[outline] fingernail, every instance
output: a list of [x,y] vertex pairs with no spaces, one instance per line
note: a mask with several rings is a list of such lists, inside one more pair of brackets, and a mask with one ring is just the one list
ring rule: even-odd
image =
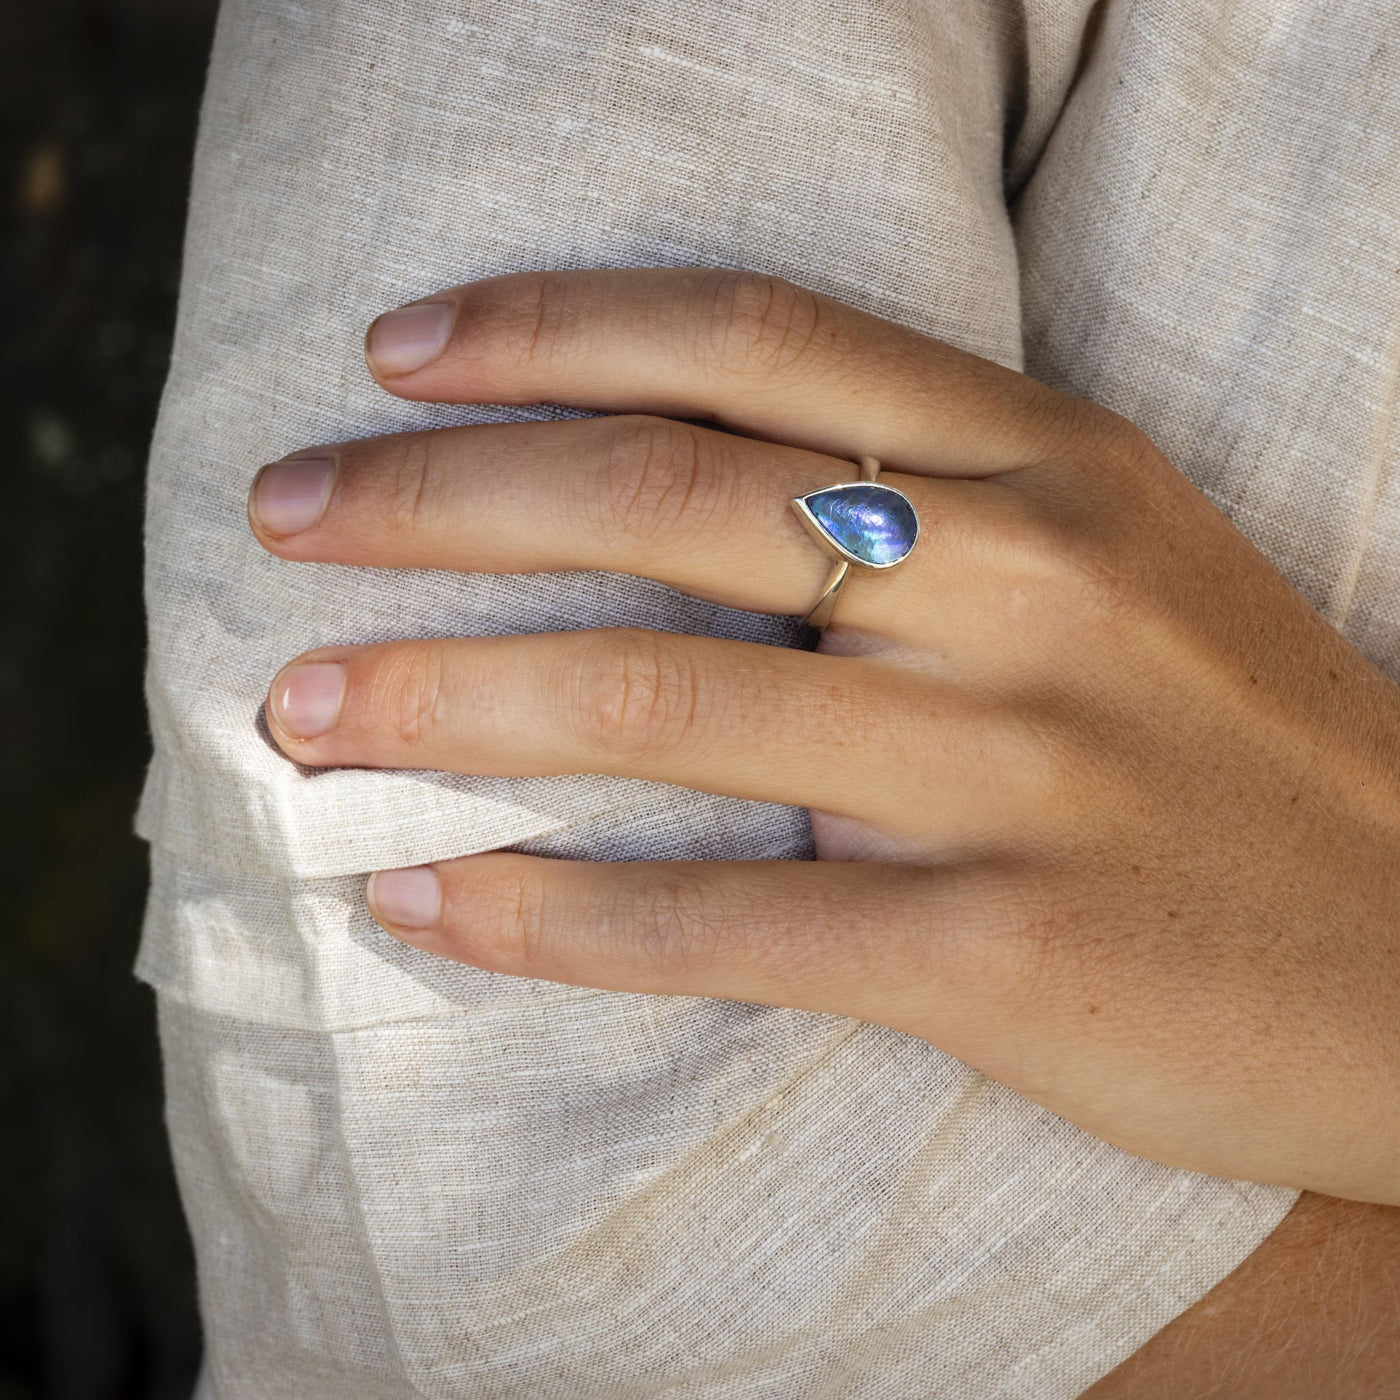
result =
[[372,366],[379,374],[400,375],[420,369],[438,356],[447,344],[455,322],[456,306],[452,303],[427,303],[407,306],[380,316],[371,326],[367,335],[366,352]]
[[438,875],[430,865],[411,868],[377,872],[370,877],[365,896],[377,921],[406,929],[426,929],[438,923],[441,906],[441,889]]
[[250,498],[250,512],[256,523],[267,533],[284,536],[304,531],[320,521],[329,502],[334,470],[334,463],[328,457],[298,457],[277,462],[264,467],[255,479]]
[[292,666],[279,676],[272,691],[272,709],[280,725],[295,737],[307,739],[321,735],[334,724],[339,714],[345,690],[345,668],[338,662],[310,662]]

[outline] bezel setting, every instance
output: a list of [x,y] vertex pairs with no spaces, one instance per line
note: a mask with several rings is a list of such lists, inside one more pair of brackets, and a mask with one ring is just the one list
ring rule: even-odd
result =
[[[898,567],[906,561],[916,545],[920,530],[918,514],[908,496],[897,488],[881,482],[868,480],[825,486],[791,499],[791,504],[806,529],[831,557],[863,569],[885,571]],[[872,491],[888,494],[899,499],[908,509],[913,521],[913,533],[903,553],[894,560],[878,562],[865,559],[849,550],[836,539],[813,511],[808,503],[815,498],[858,492],[867,495]]]

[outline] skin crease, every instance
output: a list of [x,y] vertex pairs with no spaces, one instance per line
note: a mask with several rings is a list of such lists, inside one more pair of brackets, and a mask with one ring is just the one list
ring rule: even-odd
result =
[[[567,404],[621,416],[453,429],[336,445],[325,507],[317,522],[279,534],[253,494],[249,517],[262,544],[288,560],[508,572],[606,568],[649,576],[732,606],[802,615],[829,567],[786,506],[789,496],[856,477],[853,459],[870,452],[918,508],[924,532],[910,561],[878,579],[853,578],[816,653],[624,629],[326,648],[307,654],[325,702],[314,725],[295,706],[312,673],[284,667],[268,693],[270,731],[296,761],[510,774],[608,772],[809,808],[819,862],[567,863],[496,852],[436,864],[430,912],[398,922],[369,895],[381,924],[421,948],[507,973],[623,990],[730,997],[850,1015],[922,1036],[1116,1145],[1174,1165],[1380,1203],[1371,1207],[1308,1196],[1254,1257],[1091,1395],[1289,1395],[1287,1390],[1222,1389],[1221,1335],[1297,1313],[1289,1334],[1325,1362],[1330,1338],[1345,1350],[1310,1396],[1388,1394],[1357,1360],[1348,1321],[1393,1351],[1395,1327],[1333,1305],[1318,1272],[1393,1286],[1400,1134],[1400,1019],[1395,911],[1400,907],[1400,691],[1348,645],[1134,426],[1098,407],[780,280],[699,269],[507,275],[435,295],[417,321],[451,330],[441,354],[410,372],[370,333],[370,368],[393,394],[424,401]],[[1248,1349],[1260,1385],[1280,1347]]]

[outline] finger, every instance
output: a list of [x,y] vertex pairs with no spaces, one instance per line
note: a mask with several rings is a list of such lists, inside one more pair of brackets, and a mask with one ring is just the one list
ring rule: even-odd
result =
[[382,316],[370,327],[365,345],[369,366],[384,387],[406,398],[449,402],[532,403],[545,401],[585,408],[707,418],[751,434],[848,458],[872,453],[891,469],[921,474],[980,476],[1033,465],[1080,443],[1085,421],[1113,416],[1001,366],[775,277],[726,270],[683,268],[518,273],[467,284]]
[[[571,421],[477,426],[364,440],[325,449],[319,465],[305,453],[262,470],[250,495],[249,519],[264,545],[284,558],[365,565],[508,572],[601,569],[650,577],[727,606],[801,616],[814,604],[832,563],[808,535],[790,504],[793,497],[857,478],[854,463],[657,417],[625,415]],[[1034,527],[1027,496],[990,482],[938,481],[887,473],[881,479],[909,494],[921,516],[920,542],[906,563],[864,586],[854,577],[844,588],[838,623],[913,645],[927,640],[933,616],[947,618],[950,599],[975,577],[983,625],[1005,589],[989,583],[994,567],[1004,571],[1009,538],[1027,538]],[[944,604],[936,614],[925,605],[931,597]],[[957,615],[973,626],[964,606]]]
[[554,860],[511,853],[490,853],[371,876],[366,893],[371,913],[388,932],[428,952],[510,975],[620,991],[718,997],[846,1015],[923,1034],[934,1024],[946,1049],[970,1049],[996,1039],[994,987],[1005,974],[979,932],[986,922],[971,871],[849,862],[605,862]]
[[831,656],[741,642],[630,629],[602,629],[558,634],[402,642],[314,651],[283,670],[272,685],[266,711],[270,731],[286,753],[302,764],[443,770],[484,775],[608,774],[667,782],[716,793],[812,808],[865,821],[878,830],[927,844],[940,827],[951,841],[982,841],[1022,819],[1038,782],[1013,728],[1004,731],[956,693],[905,670],[866,658]]

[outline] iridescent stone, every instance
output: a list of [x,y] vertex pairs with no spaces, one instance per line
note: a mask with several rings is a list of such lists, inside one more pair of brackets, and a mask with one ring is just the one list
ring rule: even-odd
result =
[[911,551],[918,534],[917,516],[909,499],[896,489],[879,483],[857,482],[822,489],[799,498],[819,528],[847,554],[861,563],[876,567],[889,567],[903,560]]

